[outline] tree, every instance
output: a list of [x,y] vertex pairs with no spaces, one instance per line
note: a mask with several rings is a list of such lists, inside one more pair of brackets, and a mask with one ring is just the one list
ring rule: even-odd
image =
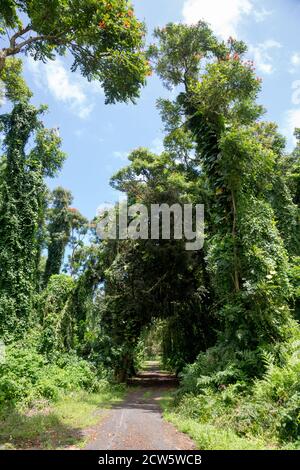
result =
[[84,240],[88,232],[89,228],[89,223],[87,219],[80,213],[78,209],[74,208],[69,208],[70,220],[71,229],[69,242],[70,252],[68,259],[67,267],[70,271],[70,275],[74,277],[77,275],[81,268],[82,261],[85,257],[85,251]]
[[[38,233],[40,217],[40,212],[44,206],[47,191],[44,181],[44,176],[53,177],[61,167],[66,155],[60,150],[61,141],[55,130],[45,129],[39,117],[45,108],[39,109],[25,103],[16,104],[11,113],[0,116],[0,122],[5,135],[4,144],[4,163],[0,216],[0,334],[19,336],[26,329],[32,303],[32,299],[36,282],[37,255],[40,251]],[[34,136],[34,145],[29,146]]]
[[61,187],[57,187],[52,193],[52,199],[53,203],[51,208],[48,211],[48,225],[47,227],[49,240],[47,245],[48,253],[44,276],[44,283],[47,284],[51,276],[59,274],[60,272],[64,257],[66,247],[69,242],[71,230],[71,221],[72,213],[70,213],[70,205],[73,199],[71,192]]
[[54,275],[49,282],[46,288],[40,295],[38,308],[41,320],[42,332],[39,344],[39,351],[46,355],[50,361],[54,357],[62,352],[69,351],[73,348],[74,328],[74,320],[69,314],[69,304],[71,296],[75,286],[75,282],[70,276],[62,275]]
[[292,153],[289,159],[289,179],[292,193],[295,204],[300,205],[300,128],[295,128],[295,136],[297,140],[296,147]]
[[[205,248],[206,254],[206,268],[210,276],[216,302],[216,312],[223,326],[219,336],[225,349],[258,351],[259,347],[285,338],[290,317],[288,302],[290,291],[288,279],[288,257],[276,223],[276,216],[266,194],[271,185],[270,176],[276,173],[276,151],[259,130],[258,120],[263,110],[255,101],[260,88],[260,79],[256,77],[252,62],[245,59],[246,45],[230,38],[228,42],[217,43],[206,25],[200,22],[197,26],[172,25],[156,30],[157,45],[152,46],[150,50],[157,72],[169,89],[182,84],[184,91],[180,93],[174,103],[185,117],[184,128],[191,132],[197,145],[196,152],[202,171],[206,177],[210,194],[210,225]],[[258,358],[252,373],[257,373]],[[191,41],[192,31],[196,41]]]
[[149,73],[150,69],[142,51],[144,32],[144,25],[138,21],[130,4],[127,0],[64,0],[59,2],[51,0],[3,0],[0,7],[0,33],[3,38],[9,37],[8,44],[0,50],[0,79],[6,72],[8,59],[23,53],[43,62],[54,59],[56,54],[63,55],[68,52],[73,58],[72,71],[79,69],[88,80],[99,80],[104,90],[107,103],[132,100],[138,97],[140,88],[145,82],[145,76]]
[[[164,347],[164,361],[178,372],[187,361],[193,361],[200,350],[204,350],[214,342],[215,318],[210,317],[211,297],[205,273],[203,252],[186,252],[183,240],[174,240],[172,236],[170,240],[128,240],[109,243],[108,249],[114,257],[105,271],[105,283],[104,312],[102,322],[113,339],[114,344],[118,345],[120,355],[115,357],[116,375],[121,380],[131,373],[136,346],[143,331],[156,319],[163,319],[165,324]],[[201,181],[189,154],[191,148],[188,138],[182,140],[178,134],[168,135],[165,140],[169,145],[172,139],[172,151],[165,151],[159,156],[143,148],[133,151],[129,157],[130,164],[112,177],[111,184],[115,189],[126,192],[130,204],[141,203],[150,208],[150,204],[165,203],[170,205],[189,203],[195,201],[203,189]]]

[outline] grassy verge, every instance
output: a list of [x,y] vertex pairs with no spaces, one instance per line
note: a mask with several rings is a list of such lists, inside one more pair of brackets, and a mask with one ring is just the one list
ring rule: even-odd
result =
[[16,409],[5,409],[0,412],[0,448],[21,449],[58,449],[70,446],[83,447],[88,439],[88,434],[85,429],[97,424],[100,421],[104,411],[123,399],[125,394],[125,388],[114,386],[106,386],[103,390],[97,393],[91,393],[83,391],[70,393],[62,396],[53,404],[42,403],[38,404],[33,408],[21,411]]
[[172,393],[166,392],[160,401],[161,406],[163,410],[163,415],[165,419],[175,425],[178,430],[190,436],[194,441],[198,449],[205,450],[255,450],[274,449],[274,447],[267,445],[265,441],[258,439],[238,436],[234,431],[229,428],[221,428],[213,424],[207,423],[202,423],[195,419],[185,417],[185,416],[176,410]]

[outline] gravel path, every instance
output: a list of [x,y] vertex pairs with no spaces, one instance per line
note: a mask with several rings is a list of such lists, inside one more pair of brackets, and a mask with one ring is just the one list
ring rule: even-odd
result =
[[194,443],[184,434],[177,431],[174,426],[168,423],[163,420],[159,403],[159,399],[162,395],[164,391],[168,390],[176,385],[176,380],[174,376],[161,372],[155,368],[155,364],[150,364],[149,369],[141,373],[132,382],[132,388],[125,401],[120,404],[113,407],[107,414],[99,425],[94,429],[86,449],[91,450],[190,450],[195,449]]

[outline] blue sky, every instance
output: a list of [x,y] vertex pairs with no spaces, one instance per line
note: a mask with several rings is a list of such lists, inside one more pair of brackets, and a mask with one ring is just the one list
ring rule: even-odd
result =
[[[92,218],[101,204],[115,201],[119,195],[109,186],[109,180],[113,173],[126,164],[128,152],[139,146],[145,146],[158,152],[162,149],[162,125],[155,104],[158,97],[170,95],[155,76],[149,78],[147,87],[142,90],[141,97],[136,105],[104,105],[104,97],[100,86],[95,83],[90,84],[78,74],[70,72],[68,58],[61,58],[45,65],[25,58],[25,74],[29,85],[33,91],[35,104],[45,103],[49,105],[49,111],[46,117],[46,124],[51,127],[59,127],[63,143],[63,150],[68,154],[68,158],[59,177],[49,182],[50,187],[61,185],[71,190],[74,196],[73,206],[79,209],[85,216]],[[154,27],[162,26],[168,22],[181,22],[191,23],[201,19],[208,21],[219,36],[227,39],[230,35],[246,41],[249,46],[249,58],[253,58],[257,64],[257,75],[263,78],[263,89],[259,100],[268,110],[267,118],[276,121],[288,139],[289,146],[293,146],[292,129],[296,126],[300,126],[300,43],[299,36],[300,0],[136,0],[134,4],[137,16],[145,21],[148,29],[149,42]]]

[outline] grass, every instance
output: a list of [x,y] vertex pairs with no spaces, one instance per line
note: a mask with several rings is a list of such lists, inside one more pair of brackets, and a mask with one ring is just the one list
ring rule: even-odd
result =
[[148,399],[152,397],[153,393],[152,391],[147,391],[143,394],[143,398],[146,399]]
[[62,396],[56,403],[49,405],[46,403],[30,410],[21,411],[9,409],[3,410],[0,415],[0,448],[5,449],[62,449],[71,446],[80,447],[84,447],[88,438],[88,433],[84,430],[97,424],[101,419],[104,410],[108,409],[114,404],[121,401],[124,397],[125,392],[125,388],[113,386],[109,386],[104,390],[98,393],[79,392],[75,392]]
[[173,424],[180,431],[190,436],[194,441],[198,449],[203,450],[263,450],[270,449],[263,440],[260,439],[239,437],[233,430],[219,427],[215,425],[206,423],[201,423],[194,419],[188,418],[177,412],[173,405],[173,399],[172,392],[166,392],[160,400],[164,418]]

